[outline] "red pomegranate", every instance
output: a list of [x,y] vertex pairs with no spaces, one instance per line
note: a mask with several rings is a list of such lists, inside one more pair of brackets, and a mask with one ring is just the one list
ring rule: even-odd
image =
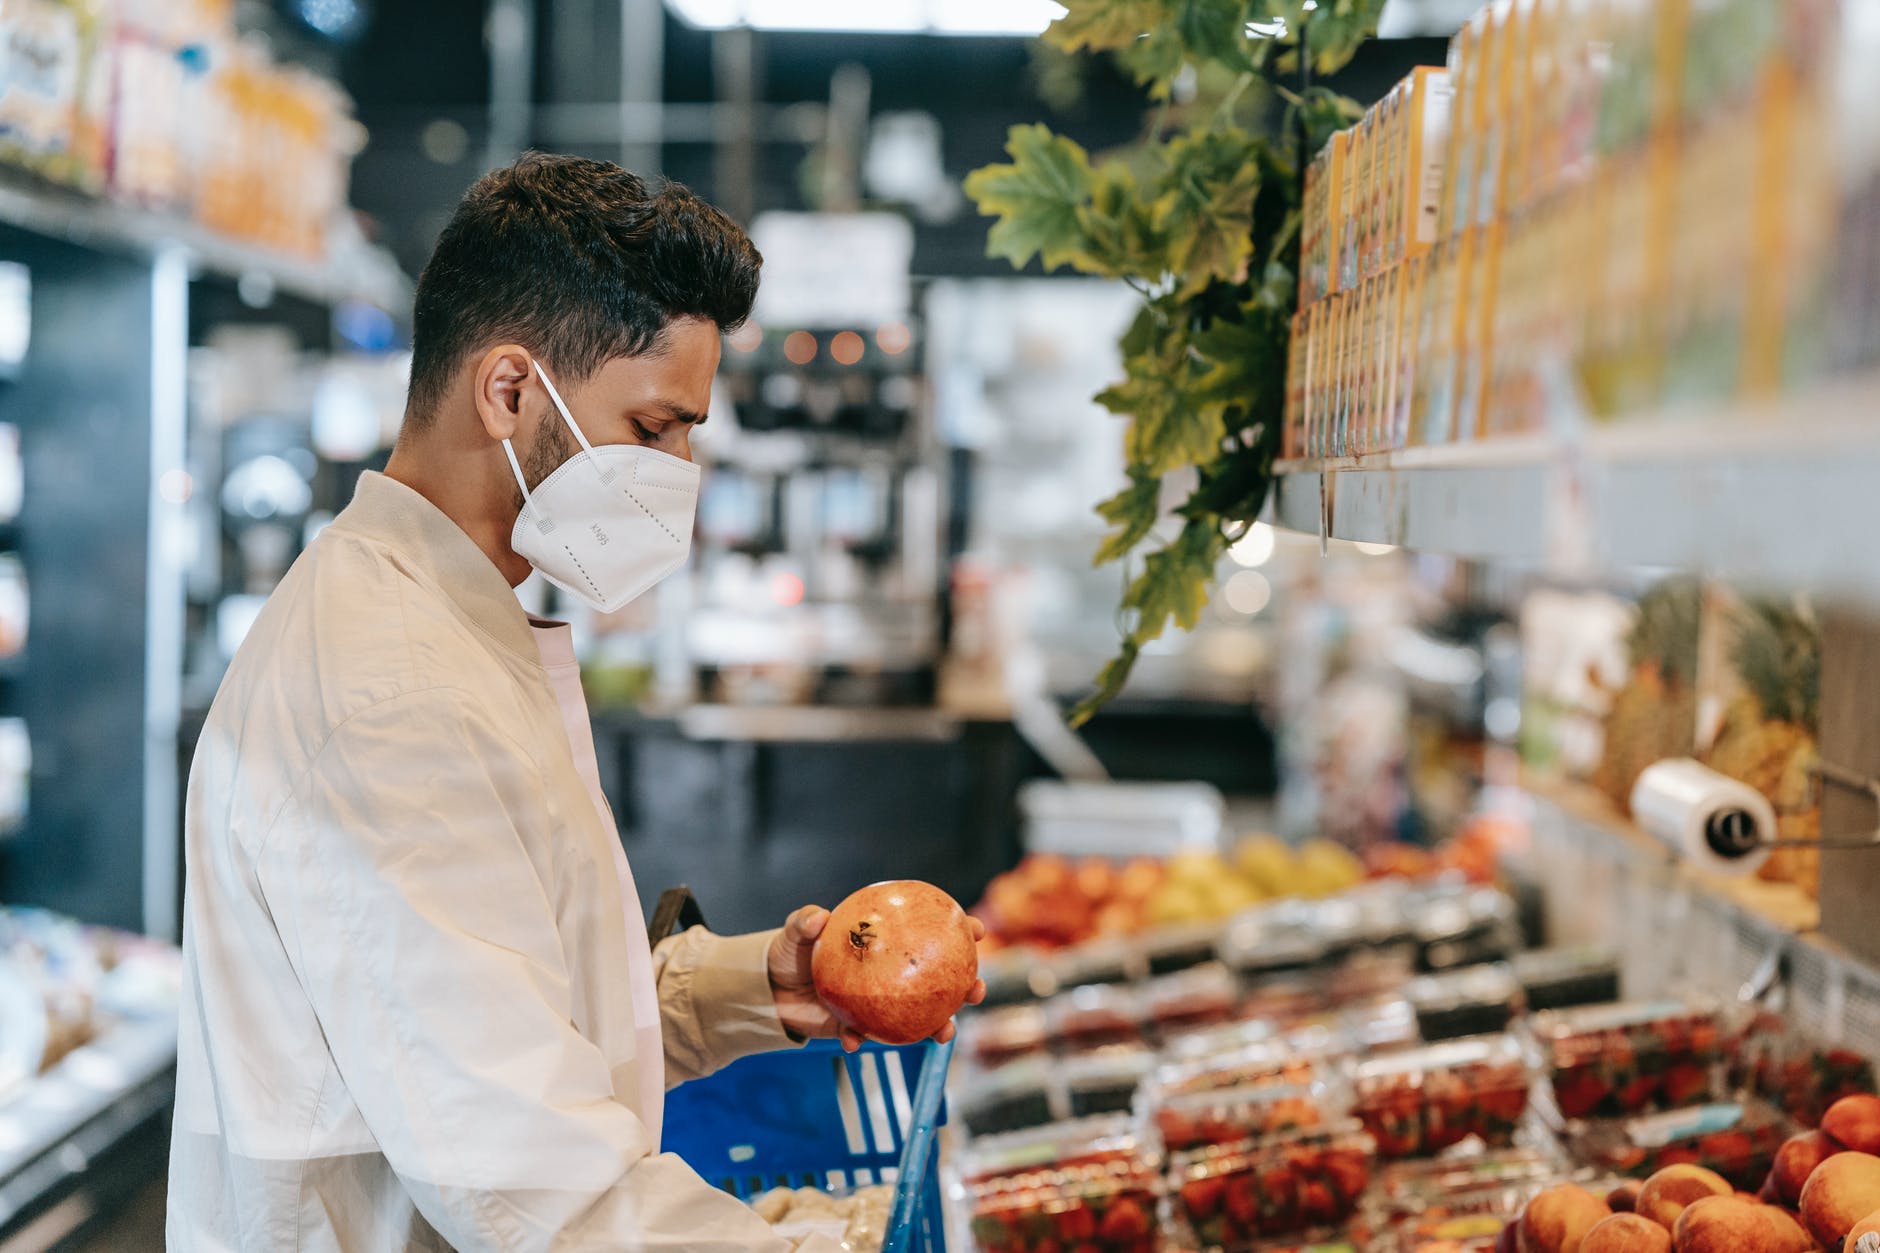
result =
[[899,880],[877,883],[856,891],[835,908],[813,949],[812,976],[819,997],[842,1025],[877,1040],[893,1044],[915,1043],[939,1031],[966,1000],[977,978],[977,948],[968,916],[948,894],[923,881]]

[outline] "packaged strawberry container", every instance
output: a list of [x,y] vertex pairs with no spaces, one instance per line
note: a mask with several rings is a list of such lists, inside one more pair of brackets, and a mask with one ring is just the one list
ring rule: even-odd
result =
[[1515,955],[1510,962],[1513,975],[1520,985],[1527,1010],[1533,1012],[1615,1002],[1620,999],[1620,970],[1616,955],[1603,948],[1582,946],[1533,950]]
[[1175,1057],[1157,1069],[1151,1079],[1152,1094],[1175,1094],[1259,1086],[1307,1086],[1321,1077],[1323,1052],[1288,1039],[1266,1038],[1214,1053]]
[[1677,1108],[1705,1101],[1714,1093],[1713,1071],[1724,1058],[1725,1031],[1715,1009],[1689,1002],[1668,1001],[1595,1006],[1541,1013],[1532,1017],[1532,1031],[1552,1071],[1552,1094],[1563,1119],[1624,1116],[1655,1109]]
[[1527,1105],[1534,1072],[1518,1041],[1505,1035],[1461,1039],[1359,1062],[1351,1067],[1352,1111],[1376,1140],[1380,1157],[1397,1158],[1434,1154],[1473,1137],[1492,1147],[1511,1145]]
[[1248,1250],[1262,1241],[1298,1235],[1334,1238],[1355,1212],[1371,1176],[1375,1145],[1355,1122],[1349,1121],[1334,1127],[1211,1147],[1174,1156],[1170,1172],[1174,1213],[1202,1249],[1235,1251]]
[[1146,1088],[1144,1102],[1149,1122],[1154,1126],[1164,1147],[1172,1152],[1321,1127],[1344,1115],[1338,1107],[1343,1103],[1327,1083],[1270,1084],[1167,1095]]
[[1024,1056],[1046,1052],[1049,1040],[1047,1020],[1043,1009],[1034,1003],[975,1010],[961,1016],[961,1051],[981,1067],[994,1067]]
[[1155,1169],[1160,1160],[1142,1141],[1135,1118],[1121,1113],[1058,1121],[1004,1134],[980,1136],[961,1149],[954,1168],[964,1189],[1002,1177],[1033,1174],[1043,1171],[1123,1164],[1131,1171]]
[[1124,1118],[1085,1119],[994,1142],[977,1141],[963,1153],[955,1194],[967,1207],[973,1240],[984,1253],[1055,1253],[1078,1248],[1107,1253],[1152,1253],[1156,1246],[1156,1215],[1163,1184],[1158,1160],[1141,1152]]
[[1729,1068],[1730,1087],[1765,1099],[1804,1127],[1816,1127],[1826,1109],[1841,1097],[1876,1091],[1873,1066],[1863,1055],[1848,1049],[1830,1046],[1791,1026],[1778,1014],[1762,1010],[1746,1024]]
[[1051,1123],[1061,1115],[1054,1094],[1056,1085],[1051,1060],[1043,1057],[1025,1057],[989,1070],[971,1070],[962,1075],[957,1086],[956,1116],[972,1135],[993,1135]]
[[1412,1004],[1422,1038],[1432,1042],[1504,1031],[1519,1013],[1522,999],[1521,987],[1508,964],[1491,963],[1418,978],[1407,987],[1405,997]]
[[1365,1214],[1374,1220],[1393,1220],[1447,1204],[1452,1198],[1498,1190],[1539,1189],[1566,1174],[1566,1160],[1542,1145],[1524,1145],[1509,1148],[1451,1152],[1435,1158],[1408,1159],[1381,1165],[1365,1203]]
[[1239,982],[1223,963],[1209,962],[1151,979],[1144,988],[1143,997],[1146,1015],[1157,1031],[1165,1035],[1222,1025],[1234,1020],[1240,997]]
[[1710,1169],[1744,1191],[1754,1190],[1767,1176],[1779,1146],[1798,1130],[1796,1124],[1777,1108],[1758,1100],[1713,1103],[1652,1115],[1577,1124],[1568,1132],[1568,1147],[1575,1160],[1624,1176],[1644,1178],[1664,1167],[1677,1164],[1694,1164]]
[[1112,1045],[1142,1043],[1145,1032],[1145,1019],[1140,991],[1131,987],[1105,984],[1077,987],[1053,997],[1044,1004],[1046,1029],[1054,1045],[1063,1051],[1072,1052]]
[[1069,1113],[1075,1118],[1108,1113],[1126,1112],[1133,1109],[1139,1089],[1159,1063],[1156,1054],[1141,1045],[1116,1045],[1066,1059],[1058,1067],[1066,1094]]

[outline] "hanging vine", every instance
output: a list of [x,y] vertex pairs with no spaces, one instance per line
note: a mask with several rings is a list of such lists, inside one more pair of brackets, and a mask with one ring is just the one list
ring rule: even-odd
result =
[[[1141,308],[1120,341],[1124,376],[1094,398],[1125,420],[1126,487],[1096,507],[1110,530],[1094,557],[1098,564],[1131,560],[1123,594],[1120,649],[1070,716],[1079,725],[1122,689],[1143,647],[1173,624],[1191,630],[1205,607],[1218,561],[1265,505],[1278,449],[1298,257],[1300,171],[1329,134],[1360,116],[1357,104],[1310,81],[1343,67],[1375,25],[1383,0],[1062,0],[1068,10],[1041,37],[1061,52],[1113,55],[1155,103],[1140,143],[1095,161],[1081,146],[1039,124],[1012,127],[1005,146],[1010,161],[973,171],[964,188],[992,223],[988,255],[1125,281],[1142,296]],[[1191,483],[1169,526],[1160,526],[1164,480]]]

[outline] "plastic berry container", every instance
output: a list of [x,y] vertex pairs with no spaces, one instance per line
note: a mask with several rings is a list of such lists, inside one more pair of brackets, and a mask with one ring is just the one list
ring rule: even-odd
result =
[[1159,1067],[1150,1080],[1154,1093],[1169,1095],[1257,1086],[1307,1086],[1320,1077],[1321,1061],[1311,1049],[1296,1047],[1291,1040],[1261,1039],[1225,1051],[1172,1060]]
[[1408,1215],[1423,1212],[1452,1198],[1500,1190],[1505,1192],[1537,1189],[1560,1178],[1566,1169],[1564,1160],[1541,1147],[1519,1146],[1508,1148],[1446,1154],[1436,1158],[1408,1159],[1381,1165],[1365,1203],[1366,1214],[1374,1219],[1393,1220]]
[[1025,1056],[1046,1053],[1049,1040],[1047,1018],[1041,1007],[1034,1003],[979,1010],[962,1016],[962,1052],[981,1067],[995,1067]]
[[1522,989],[1509,965],[1497,963],[1470,967],[1416,979],[1406,988],[1405,996],[1413,1007],[1421,1036],[1431,1042],[1503,1032],[1520,1012]]
[[1332,1120],[1326,1111],[1337,1103],[1327,1084],[1321,1082],[1310,1084],[1270,1084],[1168,1095],[1145,1095],[1146,1112],[1165,1149],[1174,1152],[1322,1127]]
[[1154,1170],[1160,1159],[1144,1147],[1134,1118],[1123,1113],[1057,1121],[1009,1133],[978,1136],[960,1151],[956,1164],[957,1176],[965,1186],[978,1185],[992,1179],[1058,1169],[1124,1163],[1132,1170]]
[[1171,974],[1214,961],[1221,927],[1217,921],[1163,925],[1135,939],[1151,977]]
[[1532,1030],[1552,1071],[1552,1094],[1559,1113],[1565,1120],[1625,1116],[1656,1109],[1672,1109],[1706,1101],[1713,1092],[1713,1070],[1724,1057],[1724,1033],[1716,1011],[1706,1006],[1674,1001],[1592,1006],[1533,1015]]
[[1073,1118],[1132,1111],[1139,1090],[1157,1065],[1157,1057],[1150,1049],[1137,1045],[1117,1045],[1064,1060],[1059,1066],[1069,1112]]
[[1510,960],[1511,973],[1520,986],[1527,1011],[1534,1012],[1617,1002],[1620,998],[1620,972],[1617,956],[1608,950],[1595,947],[1566,947],[1535,950],[1517,954]]
[[1671,1164],[1694,1164],[1714,1171],[1740,1190],[1754,1190],[1768,1174],[1778,1148],[1797,1130],[1795,1122],[1766,1102],[1753,1100],[1712,1103],[1653,1115],[1577,1124],[1569,1137],[1569,1148],[1575,1159],[1616,1174],[1642,1179]]
[[1380,1157],[1397,1158],[1434,1154],[1473,1137],[1494,1148],[1511,1144],[1526,1108],[1534,1073],[1518,1042],[1503,1034],[1457,1040],[1355,1063],[1351,1068],[1352,1112],[1376,1141]]
[[1374,1145],[1354,1121],[1337,1127],[1240,1142],[1177,1155],[1171,1163],[1170,1180],[1174,1212],[1200,1248],[1238,1253],[1275,1238],[1315,1232],[1333,1234],[1353,1216],[1372,1174]]
[[1151,979],[1143,990],[1145,1013],[1157,1031],[1167,1035],[1227,1024],[1234,1020],[1240,999],[1238,980],[1224,964],[1212,961]]
[[1145,1024],[1141,993],[1133,987],[1100,984],[1073,988],[1052,998],[1044,1004],[1046,1028],[1053,1045],[1064,1052],[1075,1052],[1113,1045],[1143,1043]]
[[981,1136],[1005,1133],[1050,1123],[1059,1117],[1057,1102],[1053,1098],[1053,1075],[1049,1058],[1026,1057],[991,1070],[970,1072],[959,1081],[956,1115],[972,1135]]
[[1774,1105],[1804,1127],[1816,1127],[1827,1108],[1843,1096],[1876,1092],[1874,1067],[1864,1056],[1851,1050],[1829,1046],[1790,1026],[1778,1014],[1759,1012],[1746,1024],[1729,1068],[1731,1087],[1758,1096]]
[[980,1190],[971,1203],[970,1232],[982,1253],[1050,1253],[1054,1250],[1081,1249],[1091,1253],[1155,1253],[1160,1182],[1152,1175],[1095,1175],[1080,1171],[1055,1171],[1011,1178]]

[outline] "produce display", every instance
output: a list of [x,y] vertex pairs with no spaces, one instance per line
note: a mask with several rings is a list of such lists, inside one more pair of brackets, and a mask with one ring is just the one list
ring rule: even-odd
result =
[[1158,1243],[1157,1212],[1163,1185],[1158,1159],[1144,1150],[1129,1130],[1127,1118],[1092,1118],[1038,1131],[978,1141],[963,1154],[961,1185],[974,1241],[984,1253],[1040,1253],[1085,1248],[1107,1253],[1152,1253]]
[[1869,1059],[1850,1049],[1827,1046],[1790,1027],[1777,1015],[1765,1011],[1757,1014],[1745,1030],[1745,1045],[1733,1060],[1730,1075],[1733,1086],[1741,1087],[1773,1103],[1804,1127],[1817,1126],[1826,1110],[1842,1097],[1875,1091],[1875,1072]]
[[1150,1116],[1165,1148],[1171,1151],[1189,1149],[1320,1127],[1327,1121],[1324,1111],[1328,1096],[1322,1087],[1298,1085],[1254,1085],[1164,1097],[1153,1104]]
[[1547,1052],[1552,1071],[1552,1091],[1560,1114],[1568,1119],[1636,1114],[1649,1109],[1677,1108],[1707,1099],[1711,1092],[1711,1067],[1723,1059],[1723,1031],[1713,1011],[1671,1001],[1547,1011],[1534,1017],[1533,1032]]
[[812,953],[812,977],[819,998],[846,1028],[890,1044],[912,1044],[939,1032],[965,1003],[977,979],[977,947],[969,918],[954,900],[939,889],[920,881],[900,880],[873,884],[850,895],[832,911]]
[[1516,1041],[1504,1035],[1453,1041],[1357,1063],[1351,1071],[1352,1111],[1375,1140],[1380,1155],[1389,1158],[1428,1155],[1475,1137],[1490,1146],[1509,1146],[1526,1109],[1533,1074]]

